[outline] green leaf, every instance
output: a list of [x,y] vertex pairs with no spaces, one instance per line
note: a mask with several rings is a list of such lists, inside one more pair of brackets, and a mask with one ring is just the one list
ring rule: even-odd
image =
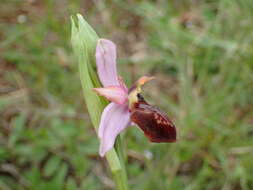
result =
[[97,43],[98,37],[95,32],[82,17],[78,13],[76,23],[73,16],[71,19],[72,25],[72,33],[71,40],[74,51],[75,54],[79,63],[79,69],[81,82],[84,96],[90,117],[93,125],[97,130],[100,120],[101,114],[106,104],[106,102],[92,91],[92,88],[98,87],[99,84],[98,79],[93,70],[91,65],[95,65],[95,48]]
[[51,177],[50,176],[59,168],[61,161],[61,159],[60,158],[56,156],[52,156],[47,162],[45,166],[44,171],[45,176]]
[[[101,116],[103,110],[106,105],[106,101],[102,98],[95,94],[92,89],[100,86],[98,78],[93,68],[95,68],[95,49],[97,44],[98,38],[97,34],[83,18],[79,13],[75,16],[71,16],[71,40],[74,52],[79,64],[79,69],[81,82],[84,96],[85,100],[92,123],[97,131],[97,127],[98,128]],[[119,159],[115,151],[115,149],[111,149],[111,150],[107,152],[106,157],[109,163],[109,165],[114,175],[118,188],[119,189],[127,189],[126,181],[124,172]]]
[[64,163],[62,164],[61,165],[61,166],[57,173],[53,179],[53,180],[55,187],[58,187],[58,189],[63,189],[64,180],[65,180],[67,174],[68,168],[66,164]]
[[67,182],[66,187],[67,190],[74,190],[78,189],[77,185],[74,179],[72,178],[68,178]]
[[12,123],[12,127],[13,127],[11,135],[9,139],[8,143],[10,147],[14,147],[20,139],[22,137],[24,125],[25,125],[26,116],[24,114],[20,114],[22,115],[17,116]]

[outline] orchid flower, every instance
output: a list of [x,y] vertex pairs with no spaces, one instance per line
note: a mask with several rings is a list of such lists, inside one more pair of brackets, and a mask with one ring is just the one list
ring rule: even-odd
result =
[[154,78],[145,76],[141,77],[131,88],[131,90],[128,89],[120,76],[118,75],[116,65],[116,45],[112,41],[105,39],[100,39],[97,44],[96,51],[96,58],[97,72],[100,80],[104,88],[94,88],[93,90],[98,94],[112,102],[106,106],[102,114],[98,131],[98,136],[100,139],[100,145],[99,154],[103,157],[107,151],[113,148],[116,137],[120,133],[131,124],[130,115],[130,109],[133,102],[137,100],[137,95],[140,91],[140,87],[145,83]]

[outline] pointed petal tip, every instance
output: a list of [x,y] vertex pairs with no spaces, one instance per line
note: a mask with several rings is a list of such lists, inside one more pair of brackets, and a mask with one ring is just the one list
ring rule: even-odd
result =
[[104,157],[105,155],[105,153],[100,147],[99,152],[100,157]]
[[97,55],[101,55],[101,54],[103,55],[107,53],[114,53],[114,50],[116,53],[116,45],[111,41],[107,39],[100,38],[97,42],[96,56]]
[[106,143],[101,141],[104,139],[101,139],[99,150],[99,153],[100,157],[104,157],[107,152],[111,150],[114,146],[114,141],[109,145]]
[[115,43],[110,40],[104,38],[100,38],[99,40],[98,38],[98,44],[101,45],[105,45],[103,44],[115,46],[116,47]]
[[150,81],[156,78],[152,76],[142,76],[142,77],[138,79],[137,84],[141,86],[145,84],[145,83]]

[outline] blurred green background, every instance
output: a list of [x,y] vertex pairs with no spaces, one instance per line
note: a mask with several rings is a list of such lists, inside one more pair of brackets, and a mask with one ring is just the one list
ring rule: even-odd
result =
[[114,189],[114,184],[105,160],[98,156],[99,143],[88,116],[83,99],[77,66],[70,44],[70,15],[80,12],[93,27],[101,37],[113,40],[118,45],[118,66],[121,74],[129,85],[140,76],[146,74],[153,75],[157,79],[145,87],[145,97],[150,103],[158,106],[168,114],[176,124],[178,129],[178,142],[171,144],[153,144],[148,141],[137,127],[130,127],[124,134],[124,143],[127,155],[127,168],[130,190],[253,190],[253,7],[253,0],[131,0],[127,1],[119,0],[0,0],[0,190],[42,190],[46,189],[62,190],[105,190]]

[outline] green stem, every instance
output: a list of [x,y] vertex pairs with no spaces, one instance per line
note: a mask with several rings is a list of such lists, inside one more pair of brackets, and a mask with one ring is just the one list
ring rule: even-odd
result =
[[[117,188],[115,189],[120,190],[128,190],[127,175],[126,176],[125,166],[122,160],[122,157],[116,153],[115,149],[113,149],[106,153],[106,157],[109,164],[109,166],[113,175],[115,182]],[[118,146],[117,144],[116,142],[116,146]]]
[[120,188],[126,190],[130,189],[128,187],[127,178],[127,174],[125,164],[125,158],[123,150],[124,150],[122,144],[122,140],[121,136],[119,136],[116,141],[115,147],[116,149],[117,154],[118,152],[118,156],[120,161],[122,173],[122,177],[120,185],[122,187]]
[[[126,173],[124,159],[122,149],[121,141],[120,137],[118,137],[115,144],[115,148],[106,153],[106,158],[108,162],[111,172],[112,172],[116,187],[117,190],[128,190],[127,174]],[[116,152],[115,150],[116,147]]]

